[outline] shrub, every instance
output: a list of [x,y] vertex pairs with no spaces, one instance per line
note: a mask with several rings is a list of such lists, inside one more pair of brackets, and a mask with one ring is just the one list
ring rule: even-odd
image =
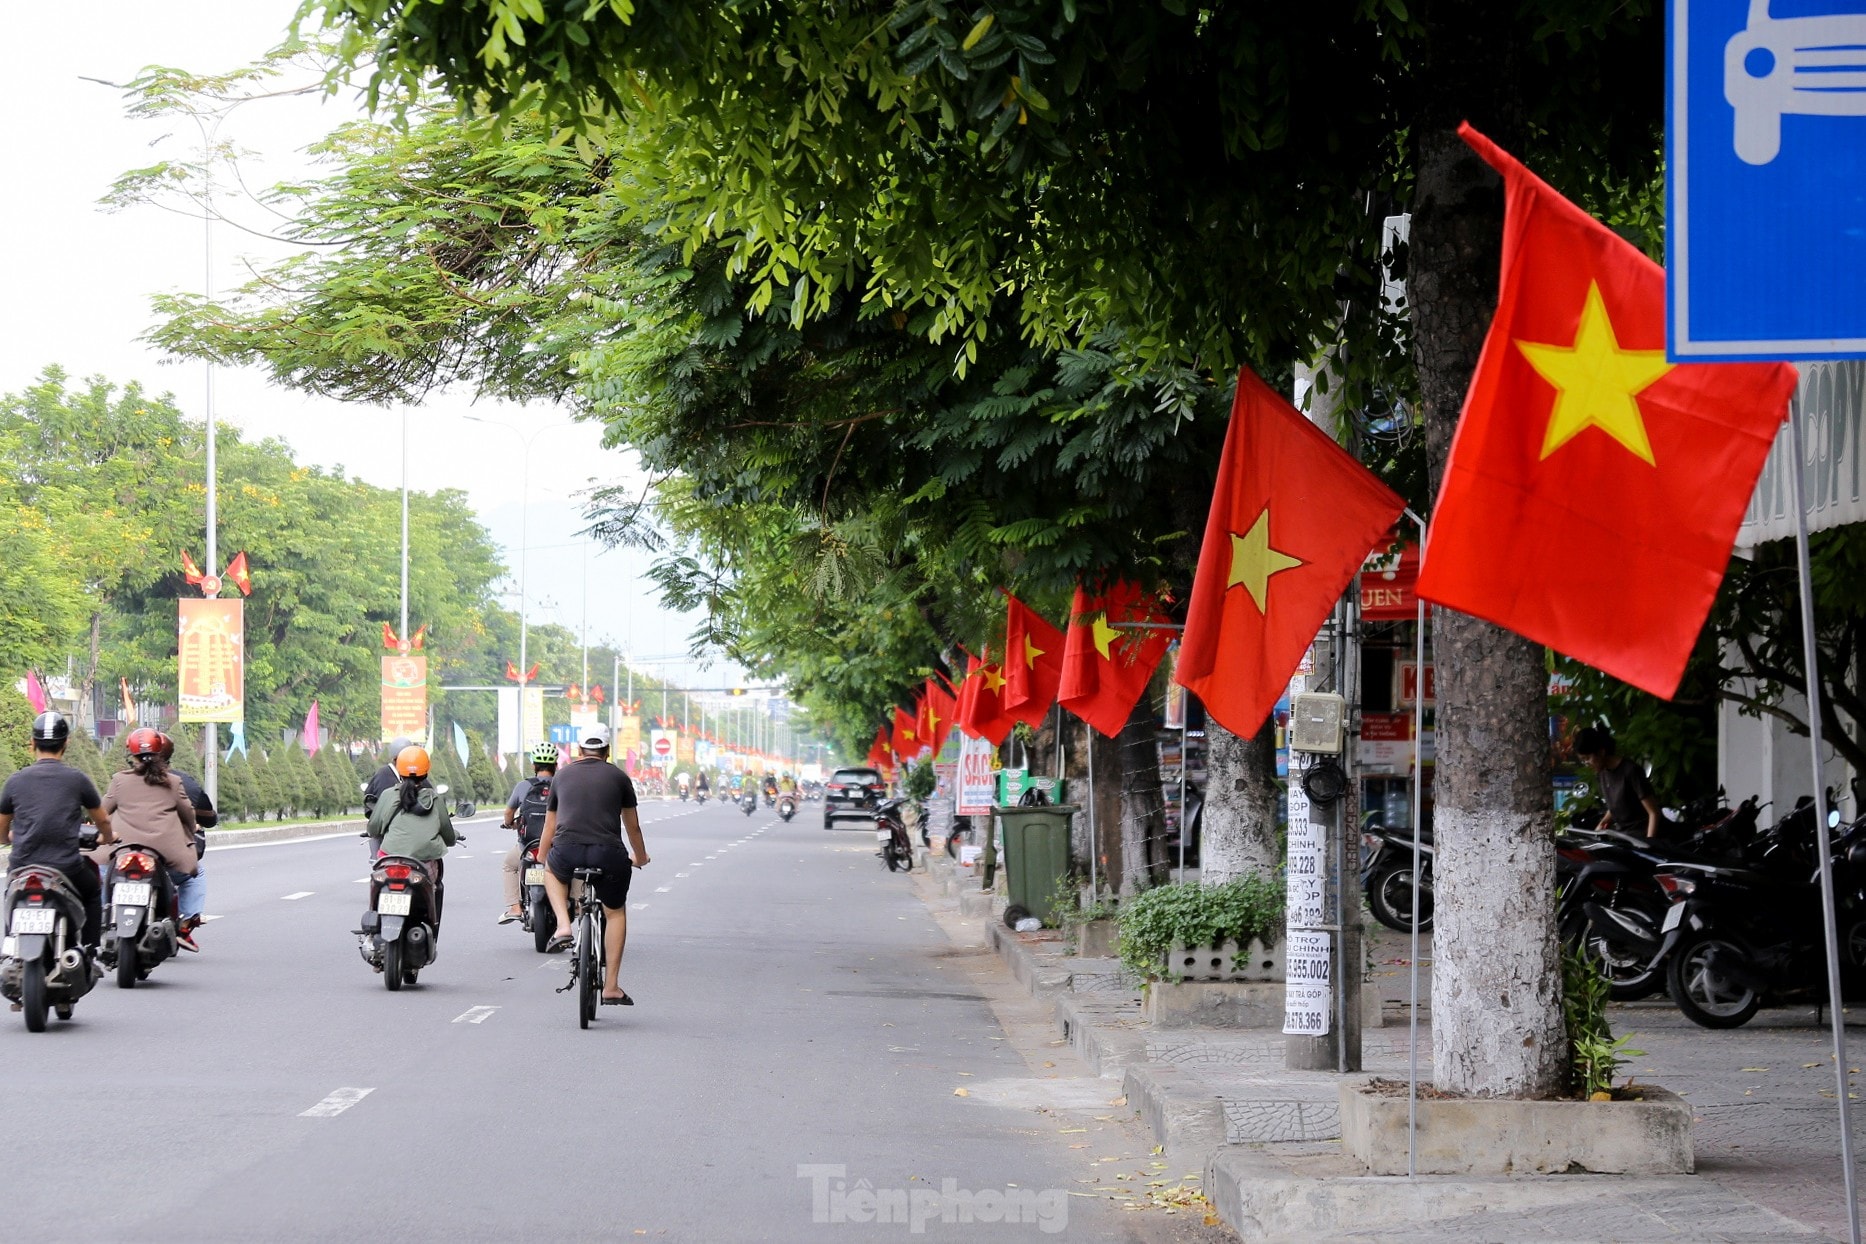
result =
[[1285,887],[1282,878],[1250,875],[1222,885],[1208,886],[1192,882],[1155,887],[1123,902],[1118,913],[1119,953],[1124,964],[1144,980],[1171,978],[1165,966],[1165,955],[1174,945],[1209,946],[1230,939],[1243,946],[1254,940],[1273,942],[1284,921]]
[[1611,987],[1600,965],[1581,948],[1563,950],[1563,1012],[1569,1047],[1569,1087],[1584,1100],[1611,1094],[1614,1075],[1629,1058],[1643,1056],[1644,1052],[1627,1048],[1628,1038],[1614,1039],[1606,1013]]

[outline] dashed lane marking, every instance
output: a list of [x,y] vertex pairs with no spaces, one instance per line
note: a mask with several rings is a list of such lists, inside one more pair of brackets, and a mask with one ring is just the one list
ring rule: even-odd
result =
[[342,1114],[375,1090],[371,1087],[355,1088],[351,1086],[337,1089],[309,1109],[301,1113],[299,1117],[329,1118]]
[[282,896],[282,901],[293,901],[312,896],[316,892],[305,891],[302,891]]
[[671,892],[671,887],[657,887],[655,892],[660,893],[664,893]]
[[478,1005],[470,1008],[462,1014],[454,1018],[451,1022],[456,1023],[482,1024],[494,1014],[500,1007],[490,1005]]

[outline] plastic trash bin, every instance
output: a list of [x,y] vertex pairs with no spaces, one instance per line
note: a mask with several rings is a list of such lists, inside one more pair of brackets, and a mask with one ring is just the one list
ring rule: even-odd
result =
[[1071,856],[1070,828],[1076,805],[998,806],[993,810],[1002,828],[1008,896],[1007,917],[1018,907],[1050,924],[1054,921],[1054,900],[1060,882],[1069,875]]

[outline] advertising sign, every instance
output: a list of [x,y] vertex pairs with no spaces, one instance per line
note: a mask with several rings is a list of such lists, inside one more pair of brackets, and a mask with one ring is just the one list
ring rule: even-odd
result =
[[180,722],[243,722],[243,600],[237,599],[183,599],[179,601],[178,652],[178,699]]
[[[1411,706],[1418,694],[1418,664],[1414,661],[1400,661],[1394,663],[1393,699],[1395,703]],[[1425,667],[1425,705],[1430,706],[1435,705],[1435,668],[1433,662],[1426,662]]]
[[1362,618],[1372,621],[1413,621],[1417,619],[1416,587],[1419,571],[1418,547],[1408,544],[1401,553],[1382,552],[1369,556],[1364,563],[1360,579],[1360,605]]
[[676,734],[675,743],[675,751],[676,763],[682,765],[690,765],[695,763],[696,752],[694,737],[690,734],[683,732]]
[[1286,954],[1286,1011],[1283,1031],[1285,1035],[1324,1036],[1329,1032],[1332,992],[1330,987],[1331,935],[1324,931],[1291,931],[1287,933]]
[[641,718],[637,715],[625,715],[618,718],[615,749],[625,755],[632,753],[639,755],[642,748]]
[[427,722],[427,657],[420,653],[384,655],[381,659],[380,737],[384,742],[401,736],[417,741],[425,739]]
[[1167,730],[1184,730],[1187,724],[1187,689],[1175,681],[1176,668],[1180,653],[1180,645],[1176,640],[1169,649],[1165,659],[1167,675],[1163,728]]
[[1412,763],[1413,718],[1411,714],[1391,713],[1363,713],[1357,750],[1357,760],[1364,771],[1384,773],[1406,772]]
[[959,816],[984,816],[990,813],[996,786],[992,764],[995,756],[995,749],[988,740],[981,738],[965,738],[962,744],[958,772],[958,805],[956,811]]

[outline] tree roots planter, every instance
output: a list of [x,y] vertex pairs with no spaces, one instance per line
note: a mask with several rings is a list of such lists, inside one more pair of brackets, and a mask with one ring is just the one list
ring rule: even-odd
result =
[[[1641,1101],[1532,1101],[1509,1099],[1429,1099],[1422,1095],[1418,1103],[1417,1169],[1420,1174],[1498,1175],[1596,1173],[1649,1175],[1686,1174],[1694,1172],[1690,1106],[1673,1093],[1643,1085]],[[1346,1080],[1339,1086],[1343,1149],[1375,1175],[1405,1175],[1408,1167],[1408,1096],[1373,1089],[1367,1080]]]

